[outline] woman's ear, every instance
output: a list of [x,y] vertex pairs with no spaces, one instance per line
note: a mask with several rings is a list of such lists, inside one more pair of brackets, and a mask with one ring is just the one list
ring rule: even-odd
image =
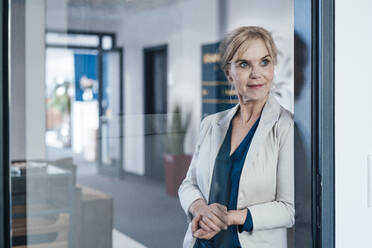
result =
[[227,67],[224,71],[226,77],[229,83],[232,84],[233,83],[233,79],[230,73],[230,69],[228,68]]

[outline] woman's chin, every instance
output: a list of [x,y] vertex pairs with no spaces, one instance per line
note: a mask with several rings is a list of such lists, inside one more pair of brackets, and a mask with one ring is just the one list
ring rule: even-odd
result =
[[266,97],[266,95],[262,94],[245,94],[247,95],[242,95],[241,98],[240,97],[242,103],[254,102],[264,100]]

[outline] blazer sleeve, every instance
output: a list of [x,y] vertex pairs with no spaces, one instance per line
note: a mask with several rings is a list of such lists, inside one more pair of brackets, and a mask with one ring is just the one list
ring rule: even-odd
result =
[[199,135],[196,147],[187,173],[185,178],[179,188],[178,193],[181,205],[187,216],[187,221],[189,224],[192,220],[192,216],[189,209],[193,202],[199,199],[204,199],[203,195],[198,186],[196,176],[196,167],[198,159],[201,144],[207,132],[208,126],[207,122],[208,116],[202,120],[200,126]]
[[295,218],[294,197],[294,151],[294,128],[293,119],[289,117],[289,121],[287,121],[281,131],[279,131],[279,149],[277,169],[277,175],[276,196],[275,201],[258,204],[250,206],[249,209],[251,213],[253,222],[253,231],[258,230],[280,228],[289,228],[293,226]]

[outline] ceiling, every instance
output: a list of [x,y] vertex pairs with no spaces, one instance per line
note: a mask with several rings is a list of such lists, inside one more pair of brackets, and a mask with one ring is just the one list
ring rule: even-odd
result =
[[136,11],[143,10],[152,9],[176,3],[181,0],[68,0],[68,6],[72,8],[77,7],[81,7],[97,9],[110,9],[114,10],[121,9]]

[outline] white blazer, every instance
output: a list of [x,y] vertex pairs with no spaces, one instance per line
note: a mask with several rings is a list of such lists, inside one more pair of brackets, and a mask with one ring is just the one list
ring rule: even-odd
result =
[[[294,225],[295,214],[294,205],[294,188],[293,119],[291,114],[280,105],[271,92],[263,109],[260,121],[247,154],[240,178],[237,205],[237,209],[249,208],[252,216],[253,224],[252,232],[237,233],[242,248],[287,248],[287,229]],[[226,135],[231,120],[239,107],[238,103],[234,108],[205,117],[201,123],[199,139],[189,168],[186,176],[179,188],[178,193],[181,205],[187,215],[188,227],[183,244],[183,248],[192,248],[196,239],[192,236],[191,227],[191,215],[188,209],[195,200],[202,198],[208,202],[212,176],[216,157]]]

